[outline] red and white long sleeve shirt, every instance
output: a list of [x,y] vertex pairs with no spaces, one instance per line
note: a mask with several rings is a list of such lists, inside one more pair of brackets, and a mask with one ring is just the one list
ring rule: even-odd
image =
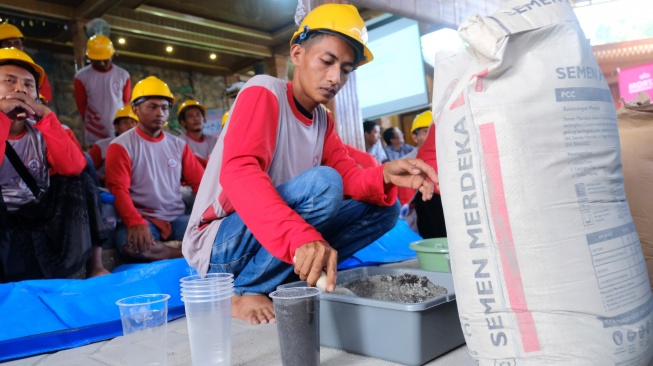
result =
[[115,132],[113,122],[116,111],[130,102],[131,90],[131,83],[129,73],[114,63],[109,71],[104,72],[96,70],[91,64],[79,70],[76,74],[74,80],[74,93],[77,107],[83,118],[85,131],[85,141],[87,145],[92,145],[98,140],[114,136]]
[[265,248],[276,257],[290,264],[296,248],[311,241],[325,241],[321,234],[284,202],[275,187],[312,168],[320,165],[329,166],[339,172],[343,180],[344,194],[354,199],[381,205],[392,205],[396,198],[396,187],[384,184],[382,167],[362,169],[350,158],[344,145],[336,133],[333,121],[324,108],[318,107],[313,113],[313,119],[307,118],[298,111],[294,102],[291,83],[265,75],[259,75],[249,80],[236,99],[228,120],[212,153],[194,205],[182,248],[187,261],[202,274],[208,271],[212,245],[222,219],[237,211],[248,228]]
[[193,192],[197,192],[204,170],[186,143],[179,138],[163,131],[157,138],[148,137],[137,127],[122,134],[112,141],[107,150],[106,161],[106,186],[115,197],[114,205],[127,227],[147,224],[143,216],[147,216],[169,222],[183,214],[185,209],[180,190],[180,182],[184,181],[192,188]]
[[86,164],[86,160],[81,150],[70,138],[54,113],[50,113],[35,123],[25,122],[26,132],[13,138],[9,137],[11,121],[4,113],[0,113],[0,186],[2,186],[2,195],[9,212],[16,211],[22,205],[36,199],[32,193],[5,155],[5,146],[8,141],[35,180],[40,189],[48,189],[50,175],[57,174],[68,176],[80,175]]

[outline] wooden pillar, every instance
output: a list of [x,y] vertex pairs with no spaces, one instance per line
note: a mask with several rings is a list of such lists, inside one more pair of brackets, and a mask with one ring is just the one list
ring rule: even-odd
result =
[[287,64],[289,57],[287,56],[274,54],[272,57],[265,60],[265,73],[269,75],[283,79],[287,78]]
[[82,68],[86,65],[86,51],[87,39],[86,35],[84,31],[84,25],[85,23],[79,20],[72,19],[68,25],[71,36],[73,43],[73,48],[75,67],[76,71]]

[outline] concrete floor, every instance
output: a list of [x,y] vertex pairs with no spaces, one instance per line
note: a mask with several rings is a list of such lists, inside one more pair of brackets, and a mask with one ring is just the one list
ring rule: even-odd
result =
[[[272,324],[254,326],[239,320],[234,320],[232,324],[232,365],[264,366],[281,365],[281,359],[277,335],[276,325]],[[123,337],[118,337],[109,341],[96,343],[81,347],[46,355],[42,355],[9,362],[3,365],[10,366],[45,365],[50,366],[93,366],[124,365],[121,344]],[[191,365],[190,347],[185,317],[168,323],[168,360],[169,366],[184,365]],[[336,366],[349,365],[372,366],[389,366],[398,364],[374,358],[349,353],[331,348],[321,347],[320,357],[321,365],[331,365]],[[476,365],[467,351],[466,346],[462,346],[426,364],[440,366],[459,366]]]
[[[259,325],[254,326],[246,322],[234,319],[232,323],[232,365],[259,365],[263,366],[276,365],[281,365],[281,359],[278,341],[277,328],[275,324]],[[124,365],[124,360],[125,355],[121,346],[124,338],[118,337],[113,339],[55,353],[36,356],[8,362],[3,365],[12,366],[42,365],[53,366],[93,366]],[[191,365],[190,349],[186,318],[182,318],[168,323],[168,362],[170,366],[179,365]],[[392,362],[345,352],[340,350],[325,347],[321,347],[320,356],[321,365],[333,365],[388,366],[397,364]],[[463,345],[431,361],[425,365],[450,366],[464,366],[476,364],[467,351],[467,347]],[[418,268],[417,260],[389,265],[389,267],[406,268]]]

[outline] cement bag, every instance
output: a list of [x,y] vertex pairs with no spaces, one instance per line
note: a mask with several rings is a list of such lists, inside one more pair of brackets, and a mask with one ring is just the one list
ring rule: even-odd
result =
[[617,113],[618,118],[625,189],[631,212],[638,233],[648,270],[649,280],[653,283],[653,106],[650,102],[650,97],[644,93],[640,93],[636,99],[624,105]]
[[[469,45],[466,55],[472,58],[466,71],[454,78],[457,85],[445,103],[437,126],[436,141],[441,188],[460,320],[470,352],[483,365],[647,365],[653,355],[653,299],[642,252],[624,192],[616,114],[610,92],[569,4],[561,0],[514,1],[491,17],[475,17],[462,24],[458,32]],[[448,68],[435,64],[435,71]]]

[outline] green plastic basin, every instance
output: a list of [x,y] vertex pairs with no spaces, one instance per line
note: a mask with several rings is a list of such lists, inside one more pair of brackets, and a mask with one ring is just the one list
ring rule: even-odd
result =
[[425,270],[440,272],[451,272],[449,256],[448,242],[447,238],[433,238],[431,239],[425,239],[413,242],[409,244],[409,248],[416,251],[420,267]]

